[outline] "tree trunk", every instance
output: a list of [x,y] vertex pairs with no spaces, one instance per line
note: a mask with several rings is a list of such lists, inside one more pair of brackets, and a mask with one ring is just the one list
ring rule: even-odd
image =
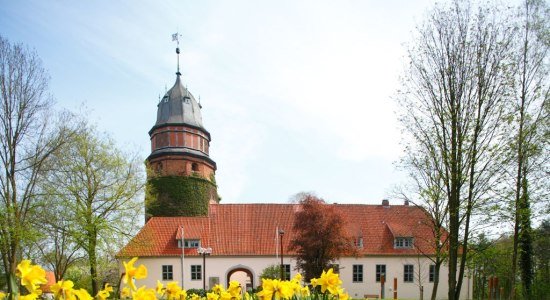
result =
[[[10,249],[11,253],[10,253],[8,258],[9,262],[9,270],[7,270],[8,276],[8,290],[11,299],[15,299],[16,294],[21,291],[19,289],[19,285],[17,282],[16,272],[17,270],[17,260],[18,256],[17,254],[19,247],[19,237],[17,237],[12,239],[12,244],[11,242]],[[19,228],[15,228],[15,235],[18,236]]]
[[437,291],[439,283],[439,274],[440,270],[441,262],[439,259],[439,257],[436,258],[435,266],[435,270],[434,279],[431,296],[431,300],[436,300],[437,295]]
[[92,293],[95,297],[99,291],[99,287],[97,267],[97,253],[96,249],[97,243],[97,235],[94,229],[89,233],[88,242],[88,248],[87,250],[89,258],[89,263],[91,279]]
[[450,224],[449,229],[449,263],[448,286],[448,300],[455,300],[455,294],[457,286],[456,276],[457,274],[458,235],[459,227],[459,222],[458,209],[457,205],[450,206],[450,214],[449,218]]
[[522,284],[527,299],[531,299],[531,287],[533,276],[532,262],[533,258],[531,230],[530,217],[531,219],[528,188],[528,181],[526,177],[527,172],[524,168],[523,174],[524,173],[522,185],[522,194],[520,206],[520,233],[518,238],[519,256]]

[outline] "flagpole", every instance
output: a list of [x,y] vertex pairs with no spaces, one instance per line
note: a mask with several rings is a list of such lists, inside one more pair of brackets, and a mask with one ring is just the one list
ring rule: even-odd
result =
[[183,289],[183,272],[184,264],[183,264],[185,257],[185,240],[183,234],[184,234],[183,230],[183,226],[180,226],[181,230],[181,286]]
[[279,233],[279,228],[278,226],[276,227],[275,238],[276,243],[275,247],[276,257],[276,261],[278,260],[279,254],[278,255],[279,238],[278,231]]
[[177,75],[181,75],[180,70],[179,53],[180,55],[179,42],[179,38],[180,34],[178,33],[174,33],[176,34],[172,34],[172,41],[176,41],[177,45],[176,51],[177,55]]

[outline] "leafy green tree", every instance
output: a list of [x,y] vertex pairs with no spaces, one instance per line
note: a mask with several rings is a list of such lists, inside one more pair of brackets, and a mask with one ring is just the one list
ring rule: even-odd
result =
[[532,292],[532,299],[544,299],[550,295],[550,281],[548,280],[550,277],[550,251],[547,250],[550,249],[550,219],[545,219],[540,225],[540,226],[533,231],[533,254],[534,278]]
[[[512,268],[510,274],[511,281],[515,282],[518,257],[523,289],[526,297],[530,298],[533,276],[532,261],[531,202],[541,195],[536,191],[544,190],[545,183],[541,183],[540,178],[548,178],[544,171],[548,153],[544,151],[545,133],[549,131],[545,126],[549,117],[548,112],[544,108],[550,97],[550,82],[548,52],[550,45],[548,38],[550,30],[550,21],[549,7],[544,1],[534,0],[525,0],[521,6],[516,20],[518,29],[514,46],[512,70],[514,74],[511,131],[515,133],[509,143],[510,147],[506,162],[512,165],[515,169],[512,212],[514,224]],[[511,299],[515,294],[515,284],[512,284]]]
[[472,240],[470,249],[469,268],[473,273],[473,284],[474,288],[473,295],[474,299],[488,299],[488,282],[490,277],[497,277],[499,280],[499,289],[501,286],[505,290],[509,289],[511,285],[511,281],[509,278],[509,274],[511,266],[510,263],[512,256],[513,242],[511,236],[505,236],[495,239],[489,239],[484,234],[480,234]]
[[[472,227],[472,216],[492,195],[491,187],[497,183],[500,168],[497,162],[503,141],[498,138],[503,134],[502,117],[506,109],[503,95],[508,93],[509,75],[506,71],[513,33],[496,7],[479,5],[474,12],[469,1],[453,1],[448,5],[437,5],[428,15],[425,22],[418,27],[414,41],[409,48],[408,57],[410,62],[404,76],[403,85],[398,97],[402,112],[400,120],[403,125],[407,155],[422,155],[429,164],[418,165],[422,168],[432,168],[424,173],[434,172],[433,178],[441,182],[443,211],[447,213],[448,237],[448,300],[459,299],[463,282]],[[430,192],[434,189],[432,184],[424,186],[423,192]]]
[[301,208],[296,214],[294,219],[293,230],[296,236],[290,242],[289,248],[296,251],[297,268],[303,271],[306,283],[313,278],[320,276],[323,271],[329,269],[332,263],[342,255],[355,253],[350,246],[353,242],[344,229],[346,221],[343,215],[336,211],[334,206],[326,204],[325,201],[310,194],[301,194],[302,199],[298,202]]
[[280,279],[280,273],[281,275],[280,269],[280,265],[271,265],[262,270],[262,272],[259,278],[266,279]]
[[[36,210],[37,214],[31,221],[32,226],[34,227],[37,238],[23,247],[23,257],[31,259],[36,263],[43,266],[47,269],[53,271],[56,281],[64,279],[66,271],[85,258],[82,250],[71,235],[70,227],[71,223],[67,217],[65,205],[55,195],[50,195],[48,191],[49,187],[47,179],[51,174],[42,177],[37,186],[39,200],[42,205]],[[55,158],[50,159],[48,168],[53,170],[57,168],[54,165]]]
[[32,227],[31,221],[36,215],[36,210],[40,205],[37,195],[37,185],[42,176],[50,171],[47,167],[50,157],[73,135],[73,131],[66,125],[72,123],[68,114],[57,115],[52,110],[53,101],[48,92],[49,77],[36,53],[19,44],[12,45],[9,41],[0,36],[0,170],[0,232],[0,254],[8,285],[8,290],[13,298],[18,289],[15,280],[16,267],[21,258],[23,246],[36,238],[36,231]]
[[433,252],[425,255],[434,264],[435,270],[435,276],[433,282],[430,300],[436,300],[440,279],[440,269],[446,258],[448,245],[448,236],[446,233],[445,225],[448,221],[448,208],[445,193],[445,186],[442,178],[438,170],[441,164],[437,155],[425,155],[425,153],[421,153],[410,151],[400,160],[400,167],[407,171],[409,178],[409,183],[399,187],[396,191],[396,197],[401,198],[425,210],[429,217],[427,219],[429,223],[425,224],[430,229],[432,234],[426,242],[432,246]]
[[100,283],[100,257],[105,256],[115,251],[109,248],[119,244],[135,232],[139,220],[141,216],[142,203],[137,199],[142,189],[144,181],[140,161],[134,156],[129,155],[119,150],[113,140],[106,136],[99,134],[92,126],[85,126],[79,135],[74,137],[68,145],[55,154],[55,167],[59,170],[48,177],[47,188],[48,195],[55,197],[64,208],[63,215],[68,223],[69,235],[80,248],[85,252],[88,262],[92,291],[94,295],[99,291]]

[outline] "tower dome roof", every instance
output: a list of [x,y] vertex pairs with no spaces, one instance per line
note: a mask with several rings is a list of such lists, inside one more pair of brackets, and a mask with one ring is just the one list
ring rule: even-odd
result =
[[191,93],[185,88],[181,82],[180,74],[178,71],[176,81],[172,88],[168,90],[158,105],[157,120],[154,127],[166,124],[184,124],[200,128],[204,130],[203,124],[202,123],[201,108]]

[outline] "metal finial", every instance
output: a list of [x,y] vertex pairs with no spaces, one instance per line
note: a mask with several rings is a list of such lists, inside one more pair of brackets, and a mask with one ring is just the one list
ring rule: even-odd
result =
[[202,109],[201,101],[201,97],[199,94],[199,99],[198,104],[200,109]]
[[179,43],[179,37],[182,35],[176,32],[175,34],[172,34],[172,41],[176,41],[177,45],[176,51],[177,55],[177,71],[176,73],[178,76],[181,75],[180,70],[179,56],[180,52]]

